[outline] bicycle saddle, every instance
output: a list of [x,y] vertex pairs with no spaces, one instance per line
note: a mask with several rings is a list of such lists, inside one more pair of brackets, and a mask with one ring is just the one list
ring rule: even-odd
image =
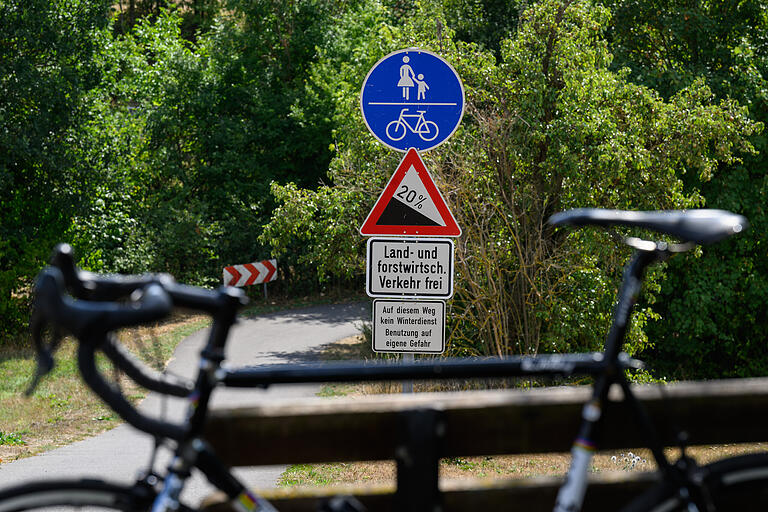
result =
[[568,225],[577,226],[593,225],[600,226],[612,226],[617,225],[646,228],[675,237],[683,241],[701,244],[710,244],[742,231],[749,226],[747,219],[743,216],[723,210],[710,209],[655,211],[630,211],[593,208],[580,208],[557,213],[550,217],[549,223],[554,226]]

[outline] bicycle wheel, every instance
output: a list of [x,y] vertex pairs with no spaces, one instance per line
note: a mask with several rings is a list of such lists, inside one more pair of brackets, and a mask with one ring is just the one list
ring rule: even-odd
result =
[[426,121],[422,127],[419,132],[421,139],[428,142],[433,140],[437,137],[439,133],[439,129],[436,123],[430,121]]
[[398,141],[404,138],[407,132],[407,130],[404,122],[398,119],[390,122],[386,127],[385,131],[388,137],[393,141]]
[[[739,511],[768,510],[768,454],[761,453],[735,457],[721,460],[698,469],[703,477],[703,489],[716,511]],[[662,482],[652,488],[625,507],[622,512],[667,512],[687,510],[675,486]]]
[[81,510],[85,509],[103,511],[110,510],[133,511],[145,511],[150,509],[155,496],[154,492],[150,488],[139,485],[128,487],[112,484],[97,480],[89,480],[44,481],[21,485],[0,491],[0,512],[16,512],[30,510]]

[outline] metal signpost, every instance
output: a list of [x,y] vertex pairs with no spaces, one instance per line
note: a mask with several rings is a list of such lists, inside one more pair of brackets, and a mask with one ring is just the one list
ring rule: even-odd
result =
[[[464,112],[464,90],[459,76],[450,64],[434,53],[416,47],[392,52],[377,62],[365,77],[360,96],[361,108],[366,125],[374,136],[387,147],[406,153],[400,164],[360,229],[362,236],[372,236],[367,245],[366,293],[374,299],[372,337],[373,351],[401,353],[405,361],[412,361],[415,353],[440,354],[445,351],[445,301],[453,295],[454,242],[450,239],[424,237],[459,237],[461,230],[426,168],[419,153],[432,149],[446,141],[457,129]],[[412,392],[412,382],[403,382],[403,392]]]

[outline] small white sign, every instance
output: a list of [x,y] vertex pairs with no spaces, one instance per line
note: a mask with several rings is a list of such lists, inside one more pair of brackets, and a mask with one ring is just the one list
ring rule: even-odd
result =
[[453,293],[454,242],[449,239],[437,239],[415,238],[404,239],[386,238],[370,238],[367,244],[367,258],[366,291],[370,297],[419,297],[449,299]]
[[373,301],[373,312],[372,347],[375,352],[418,353],[441,354],[445,349],[445,302],[436,300],[410,301],[380,299]]

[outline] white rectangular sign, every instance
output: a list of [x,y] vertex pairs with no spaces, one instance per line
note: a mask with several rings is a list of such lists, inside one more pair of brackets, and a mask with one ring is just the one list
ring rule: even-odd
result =
[[407,301],[386,299],[373,300],[373,312],[372,347],[375,352],[418,353],[441,354],[445,349],[445,302],[436,300]]
[[394,297],[398,298],[417,297],[449,299],[453,293],[454,242],[450,239],[411,238],[407,239],[385,238],[370,238],[367,245],[366,293],[372,297]]

